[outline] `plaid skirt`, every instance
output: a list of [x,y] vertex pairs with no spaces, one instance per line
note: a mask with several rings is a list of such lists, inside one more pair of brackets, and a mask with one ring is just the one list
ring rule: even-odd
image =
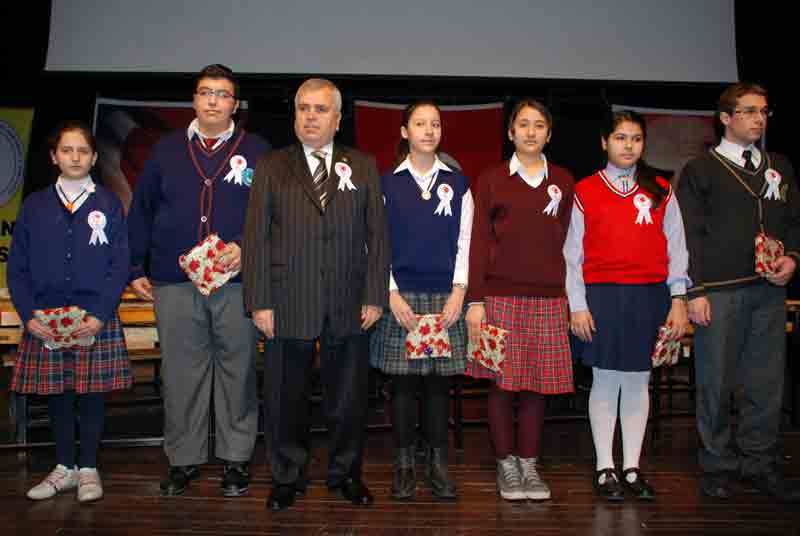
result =
[[[386,309],[370,338],[370,361],[371,365],[387,374],[396,375],[424,375],[435,374],[445,376],[463,374],[466,361],[466,327],[463,310],[458,321],[447,330],[452,350],[452,357],[406,360],[405,342],[408,331],[399,324],[389,309]],[[400,293],[415,314],[426,314],[441,313],[450,293]]]
[[473,361],[467,363],[466,374],[475,378],[493,379],[499,388],[510,391],[531,391],[543,394],[561,394],[574,392],[572,364],[568,333],[568,307],[566,298],[555,298],[514,296],[510,297],[487,297],[485,302],[487,322],[510,331],[506,346],[507,350],[502,374],[497,374]]
[[120,321],[116,315],[104,325],[96,337],[96,341],[92,346],[50,350],[46,348],[43,342],[26,331],[18,348],[18,356],[9,390],[21,393],[46,395],[62,393],[67,390],[73,390],[78,394],[126,389],[132,385],[132,380],[127,350]]

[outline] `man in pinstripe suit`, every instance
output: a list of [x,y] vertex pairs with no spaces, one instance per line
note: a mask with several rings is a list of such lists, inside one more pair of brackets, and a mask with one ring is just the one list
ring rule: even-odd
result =
[[324,388],[324,410],[330,437],[327,486],[355,504],[370,505],[374,499],[360,478],[366,415],[369,365],[366,332],[381,315],[388,298],[389,256],[388,235],[376,164],[372,157],[332,142],[341,118],[341,94],[334,84],[324,79],[309,79],[301,85],[295,97],[295,132],[300,143],[269,154],[257,164],[248,208],[243,245],[244,303],[258,329],[267,336],[264,391],[265,405],[265,430],[269,441],[273,488],[266,506],[278,511],[289,507],[306,488],[305,469],[309,459],[309,382],[314,344],[319,339],[321,354],[321,377]]

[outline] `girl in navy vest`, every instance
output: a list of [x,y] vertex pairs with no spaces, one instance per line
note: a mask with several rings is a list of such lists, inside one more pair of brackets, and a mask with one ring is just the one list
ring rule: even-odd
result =
[[[392,497],[399,500],[412,499],[415,493],[414,447],[418,392],[422,391],[424,431],[427,443],[425,481],[434,496],[441,499],[456,499],[456,489],[448,474],[448,431],[451,377],[464,371],[466,352],[466,330],[462,313],[468,275],[468,256],[474,206],[467,178],[441,161],[436,154],[443,130],[439,108],[430,101],[418,101],[406,107],[400,132],[402,137],[394,170],[381,178],[391,239],[390,306],[392,315],[383,315],[371,339],[371,364],[390,376],[393,432],[395,445]],[[442,314],[442,327],[447,329],[451,350],[450,357],[406,358],[406,335],[417,327],[417,315]]]
[[[126,223],[121,203],[115,194],[94,183],[89,173],[97,158],[94,138],[83,123],[71,121],[60,125],[51,140],[51,159],[61,172],[55,185],[31,194],[24,202],[16,221],[8,263],[8,284],[12,301],[25,327],[11,383],[11,390],[20,393],[46,395],[49,417],[56,444],[56,466],[43,481],[29,490],[27,496],[34,500],[46,499],[61,491],[77,488],[77,499],[82,502],[100,499],[104,493],[97,469],[97,452],[103,430],[105,396],[108,391],[130,388],[131,382],[128,357],[117,308],[128,277],[129,259]],[[34,310],[78,305],[87,314],[73,336],[78,338],[95,336],[92,346],[50,349],[57,333],[34,316]],[[75,424],[74,405],[77,397],[80,414],[80,455],[75,466]]]
[[[548,162],[542,151],[551,138],[552,117],[548,109],[537,101],[523,100],[512,109],[507,134],[516,149],[511,160],[494,165],[480,176],[475,193],[476,205],[470,256],[469,306],[467,319],[470,341],[479,342],[482,322],[510,331],[506,340],[507,355],[500,374],[471,361],[466,371],[470,376],[495,380],[488,394],[489,425],[497,462],[497,485],[500,496],[507,500],[550,499],[551,491],[537,470],[544,416],[545,395],[573,392],[572,364],[568,334],[568,312],[564,286],[565,268],[562,250],[568,227],[575,179],[568,170]],[[519,397],[517,440],[514,444],[514,395]]]
[[[567,288],[571,312],[571,330],[582,342],[581,360],[593,370],[593,382],[589,399],[589,414],[597,462],[593,485],[598,493],[610,500],[623,500],[625,490],[638,499],[653,500],[656,492],[639,471],[639,460],[649,412],[648,390],[652,354],[660,325],[671,325],[673,339],[682,338],[688,326],[686,298],[688,258],[680,209],[669,183],[640,162],[646,136],[646,127],[642,117],[632,111],[620,111],[610,115],[604,127],[600,143],[609,156],[606,168],[578,183],[570,228],[564,252],[567,263]],[[617,475],[612,456],[614,431],[617,418],[618,398],[623,444],[623,472]]]

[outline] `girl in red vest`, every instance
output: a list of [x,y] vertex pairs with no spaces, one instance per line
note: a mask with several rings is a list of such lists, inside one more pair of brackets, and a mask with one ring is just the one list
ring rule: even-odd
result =
[[[669,183],[640,161],[646,137],[646,126],[642,117],[631,111],[619,111],[609,115],[600,141],[609,158],[605,169],[577,183],[569,232],[564,249],[567,266],[567,290],[571,313],[571,330],[582,342],[581,360],[594,371],[589,401],[589,414],[596,455],[596,472],[593,483],[598,494],[610,500],[623,500],[625,490],[638,499],[653,500],[656,492],[639,471],[639,460],[649,412],[648,390],[652,353],[660,325],[671,325],[671,339],[681,339],[688,326],[686,298],[688,257],[681,213]],[[618,476],[612,456],[618,401],[623,443],[623,472]]]

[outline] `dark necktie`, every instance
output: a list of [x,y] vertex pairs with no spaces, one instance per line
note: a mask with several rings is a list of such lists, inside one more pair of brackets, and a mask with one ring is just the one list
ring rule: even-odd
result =
[[744,168],[750,171],[755,171],[756,168],[752,160],[752,153],[749,149],[742,152],[742,157],[745,162]]
[[328,174],[326,164],[326,152],[317,150],[311,153],[312,156],[318,160],[318,164],[313,173],[313,179],[314,191],[318,196],[323,210],[325,209],[327,202],[327,192],[325,188],[325,185],[328,179]]

